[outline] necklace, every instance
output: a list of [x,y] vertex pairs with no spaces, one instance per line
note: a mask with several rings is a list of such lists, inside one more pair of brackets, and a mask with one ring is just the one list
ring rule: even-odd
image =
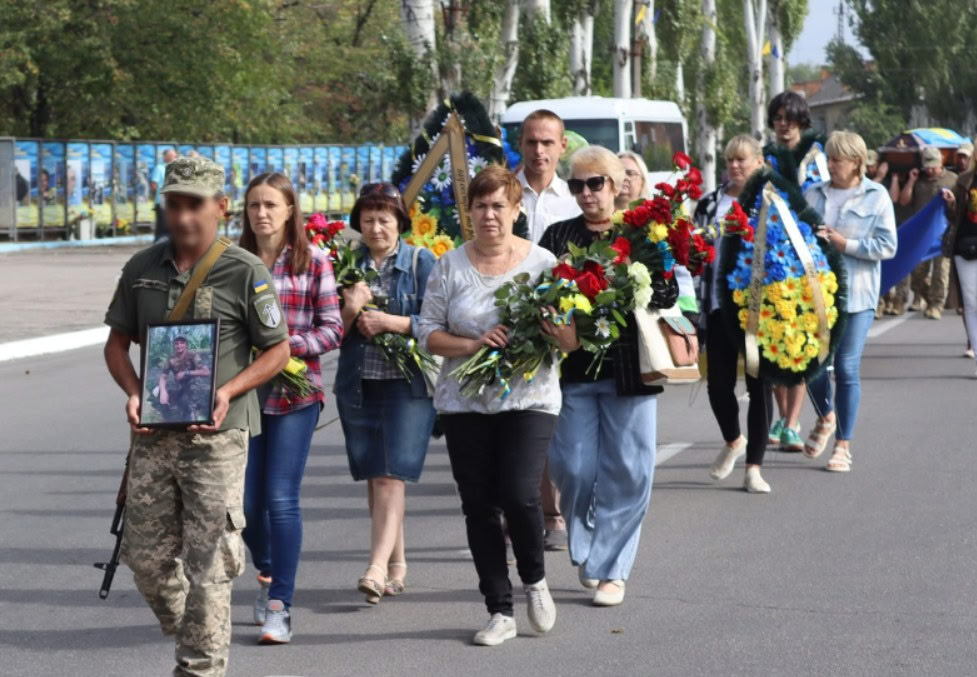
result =
[[[475,254],[476,264],[475,266],[478,273],[484,275],[488,275],[488,273],[483,272],[479,262],[479,257],[484,258],[482,254],[479,251],[477,246],[472,242],[473,251]],[[510,244],[507,255],[505,264],[501,274],[503,274],[508,271],[514,249],[514,245]]]

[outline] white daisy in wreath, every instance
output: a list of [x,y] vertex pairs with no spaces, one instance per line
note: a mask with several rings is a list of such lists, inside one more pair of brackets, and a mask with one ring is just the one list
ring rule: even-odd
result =
[[412,174],[417,174],[419,170],[421,165],[424,161],[426,157],[426,154],[421,154],[416,156],[412,164]]
[[606,338],[610,337],[611,331],[611,324],[605,317],[601,317],[596,320],[596,324],[595,326],[597,335],[603,338]]
[[451,182],[451,169],[450,162],[446,157],[435,171],[430,180],[435,189],[440,191],[447,187]]
[[489,165],[488,161],[484,158],[480,156],[473,156],[468,160],[470,177],[474,177]]

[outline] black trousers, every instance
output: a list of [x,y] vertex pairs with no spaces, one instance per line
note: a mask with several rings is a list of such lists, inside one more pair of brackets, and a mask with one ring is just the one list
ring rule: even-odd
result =
[[168,228],[165,221],[165,216],[163,207],[159,205],[154,205],[155,217],[155,224],[154,241],[157,241],[168,235]]
[[523,584],[533,584],[545,577],[542,510],[540,491],[541,479],[550,441],[558,417],[554,415],[529,411],[511,411],[492,415],[472,413],[441,415],[453,475],[460,492],[469,545],[479,578],[479,589],[485,599],[488,612],[513,616],[512,586],[509,579],[503,522],[504,515],[516,560],[518,573]]
[[[729,337],[719,310],[709,314],[706,336],[706,350],[708,365],[707,387],[711,407],[725,441],[730,442],[740,437],[739,407],[735,391],[737,376],[738,347]],[[746,463],[761,465],[767,444],[768,433],[773,406],[771,389],[759,379],[746,375],[746,383],[749,400],[747,419],[747,443]]]

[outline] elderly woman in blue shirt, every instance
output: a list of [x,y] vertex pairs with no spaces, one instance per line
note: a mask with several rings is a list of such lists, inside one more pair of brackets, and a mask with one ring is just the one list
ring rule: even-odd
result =
[[836,391],[833,397],[830,378],[827,369],[808,384],[808,391],[819,418],[805,445],[804,454],[811,459],[817,458],[824,450],[831,435],[837,431],[833,453],[825,469],[835,472],[849,472],[852,464],[850,446],[860,401],[860,362],[879,298],[881,261],[892,258],[896,254],[897,236],[893,206],[886,188],[865,176],[868,154],[864,141],[857,133],[836,130],[828,139],[826,146],[830,181],[813,184],[805,194],[808,203],[823,215],[825,224],[819,231],[819,236],[843,255],[849,286],[847,302],[848,323],[841,336],[834,360]]

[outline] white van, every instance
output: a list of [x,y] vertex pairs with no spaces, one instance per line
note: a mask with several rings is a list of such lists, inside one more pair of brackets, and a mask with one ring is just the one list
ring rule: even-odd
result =
[[567,130],[575,132],[592,144],[603,146],[615,152],[634,150],[644,157],[654,180],[660,180],[672,172],[671,157],[675,151],[687,152],[687,123],[675,102],[644,99],[612,98],[592,96],[518,102],[510,106],[502,115],[501,122],[514,149],[518,150],[518,137],[522,121],[535,110],[548,109],[563,118]]

